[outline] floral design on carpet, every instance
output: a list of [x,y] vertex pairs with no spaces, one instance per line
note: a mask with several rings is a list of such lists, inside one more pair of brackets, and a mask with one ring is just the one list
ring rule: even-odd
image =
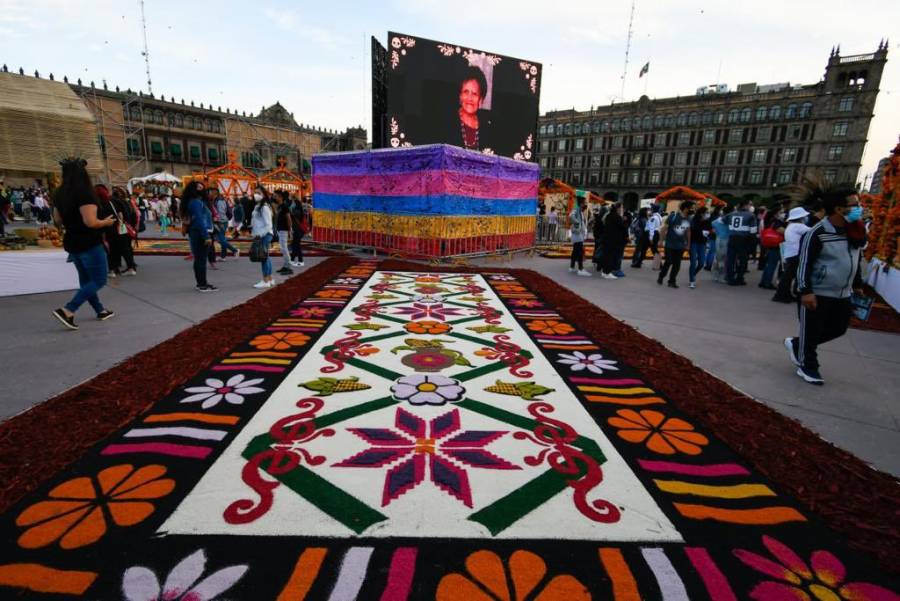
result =
[[180,403],[192,403],[201,402],[202,409],[207,409],[215,406],[224,399],[227,403],[239,405],[244,402],[245,396],[265,392],[265,389],[255,386],[263,381],[262,377],[246,380],[244,374],[236,374],[225,382],[216,378],[210,378],[205,381],[205,385],[186,388],[185,392],[192,394],[181,400]]
[[459,385],[458,380],[439,375],[411,375],[399,378],[391,387],[391,391],[395,399],[408,402],[413,405],[442,405],[461,400],[465,392],[465,388]]
[[201,549],[186,557],[173,567],[166,577],[161,581],[151,569],[141,566],[134,566],[124,572],[122,584],[122,591],[126,601],[212,601],[233,587],[249,569],[249,565],[237,565],[223,568],[203,578],[206,567],[206,553]]
[[430,481],[439,489],[461,501],[468,507],[473,507],[472,492],[466,468],[501,470],[516,470],[521,468],[490,452],[484,448],[509,432],[502,431],[463,430],[459,410],[455,409],[427,422],[423,419],[399,407],[395,415],[395,426],[399,431],[383,428],[352,428],[348,430],[372,446],[371,447],[336,464],[335,467],[356,468],[379,468],[394,464],[386,473],[383,490],[382,505],[387,505],[423,482],[427,466]]

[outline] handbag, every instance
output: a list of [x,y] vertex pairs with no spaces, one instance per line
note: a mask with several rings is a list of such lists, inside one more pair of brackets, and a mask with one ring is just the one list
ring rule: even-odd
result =
[[268,257],[268,249],[264,243],[262,238],[258,237],[255,237],[252,242],[250,247],[249,256],[251,262],[264,262]]
[[765,248],[769,249],[778,247],[784,240],[784,236],[771,226],[767,228],[763,229],[760,235],[760,244]]

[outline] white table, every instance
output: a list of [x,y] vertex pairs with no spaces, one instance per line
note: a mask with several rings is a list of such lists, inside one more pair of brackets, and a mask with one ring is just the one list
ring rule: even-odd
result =
[[893,267],[887,271],[883,270],[884,263],[875,257],[869,264],[869,269],[867,279],[867,283],[874,288],[881,297],[896,310],[900,312],[900,269]]
[[19,251],[0,251],[0,296],[9,296],[71,290],[79,288],[77,272],[73,264],[65,262],[69,254],[61,249],[40,249]]

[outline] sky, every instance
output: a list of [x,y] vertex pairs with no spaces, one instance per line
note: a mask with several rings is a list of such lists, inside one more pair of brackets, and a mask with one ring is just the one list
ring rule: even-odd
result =
[[[385,45],[388,30],[444,41],[544,64],[540,112],[565,108],[585,109],[620,99],[633,100],[645,93],[652,98],[694,94],[697,87],[717,82],[735,85],[742,82],[810,84],[821,80],[832,46],[839,44],[843,55],[874,52],[882,38],[890,38],[890,50],[859,179],[865,178],[897,142],[900,131],[900,2],[861,0],[753,0],[636,0],[630,58],[623,96],[622,82],[631,0],[452,0],[310,1],[256,0],[252,2],[144,0],[153,93],[255,114],[278,100],[302,123],[340,130],[360,124],[370,131],[370,37],[375,36]],[[12,69],[53,75],[147,91],[139,0],[0,0],[0,61]],[[649,60],[649,74],[640,80],[637,71]]]

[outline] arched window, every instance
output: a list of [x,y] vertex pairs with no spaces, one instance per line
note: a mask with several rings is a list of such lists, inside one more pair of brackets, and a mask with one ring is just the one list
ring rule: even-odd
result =
[[545,135],[547,132],[547,126],[545,125],[541,125],[539,129],[539,134],[541,135]]
[[677,125],[680,127],[686,126],[688,121],[688,117],[686,113],[682,113],[678,115],[677,121]]
[[765,120],[768,112],[767,108],[764,106],[759,106],[756,110],[756,120],[761,121]]
[[653,125],[653,119],[648,115],[643,118],[643,129],[648,130],[652,129]]
[[779,120],[781,117],[781,109],[780,105],[775,105],[769,108],[769,119],[774,120]]
[[665,121],[665,117],[663,115],[659,114],[654,117],[654,126],[657,130],[658,129],[663,127]]
[[702,114],[701,120],[703,125],[708,125],[712,123],[713,121],[713,114],[709,111],[704,111]]
[[612,124],[611,128],[613,132],[615,132],[620,131],[621,127],[621,121],[618,119],[612,120]]
[[741,112],[740,121],[745,123],[751,121],[752,112],[749,107],[745,107]]
[[610,131],[611,125],[610,121],[606,120],[604,120],[601,125],[601,128],[602,132],[606,133]]
[[211,132],[213,131],[213,125],[211,120],[207,119],[206,119],[204,123],[206,131]]
[[601,130],[601,122],[596,120],[593,124],[593,133],[599,133]]
[[719,124],[724,124],[726,121],[726,116],[724,111],[720,111],[715,114],[715,116],[714,123]]
[[547,127],[546,131],[547,135],[553,135],[554,133],[554,126],[553,124],[549,124],[545,127]]
[[668,114],[670,115],[666,115],[665,122],[665,127],[670,128],[675,127],[676,122],[676,118],[674,114]]
[[697,112],[691,112],[688,119],[688,124],[691,126],[696,126],[700,124],[700,114]]
[[797,104],[790,104],[787,108],[785,114],[785,119],[793,119],[797,117]]
[[182,114],[176,114],[175,117],[175,126],[181,128],[183,128],[185,124],[184,122],[184,118]]
[[629,118],[626,118],[622,119],[622,130],[625,131],[630,131],[631,129],[631,121]]
[[811,102],[806,102],[801,105],[800,109],[799,118],[808,118],[811,116],[813,105]]
[[142,117],[141,110],[139,107],[132,107],[130,110],[131,120],[136,121],[140,121]]
[[738,109],[733,109],[728,112],[728,123],[734,123],[738,122],[739,117],[739,113]]
[[175,115],[172,113],[167,113],[167,122],[170,127],[175,125]]
[[564,131],[566,135],[571,135],[573,131],[573,124],[571,123],[567,123],[566,125],[565,123]]
[[632,128],[635,130],[640,130],[641,126],[641,121],[640,117],[634,117],[632,121]]
[[578,135],[581,134],[581,124],[579,123],[575,123],[573,128],[574,134]]

